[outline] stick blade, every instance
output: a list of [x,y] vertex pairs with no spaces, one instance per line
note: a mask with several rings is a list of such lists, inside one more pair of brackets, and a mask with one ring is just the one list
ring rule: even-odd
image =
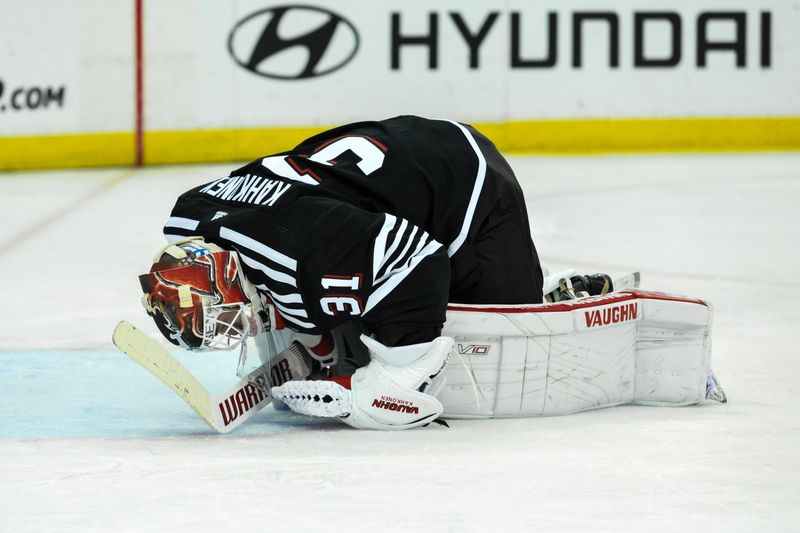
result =
[[127,321],[121,321],[116,327],[113,333],[112,339],[115,345],[124,353],[168,386],[186,402],[209,426],[216,430],[221,432],[212,419],[212,399],[210,394],[182,364],[156,342]]

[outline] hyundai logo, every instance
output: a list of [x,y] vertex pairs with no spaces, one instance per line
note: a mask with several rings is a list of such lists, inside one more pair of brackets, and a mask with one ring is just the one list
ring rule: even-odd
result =
[[228,51],[239,66],[251,72],[264,77],[289,80],[305,79],[324,75],[340,69],[355,56],[359,46],[359,34],[352,23],[329,10],[305,5],[291,5],[269,8],[256,12],[239,21],[231,31],[228,40]]

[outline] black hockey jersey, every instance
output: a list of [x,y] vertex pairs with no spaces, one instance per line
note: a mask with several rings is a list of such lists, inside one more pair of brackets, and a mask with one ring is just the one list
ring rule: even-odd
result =
[[405,116],[388,120],[345,125],[312,137],[288,152],[258,159],[224,177],[181,194],[163,231],[170,241],[197,235],[226,248],[238,250],[247,278],[276,306],[290,327],[302,332],[316,333],[333,329],[346,320],[357,318],[384,343],[420,342],[437,336],[442,325],[451,288],[450,260],[480,228],[502,191],[487,179],[487,162],[472,128],[452,121]]

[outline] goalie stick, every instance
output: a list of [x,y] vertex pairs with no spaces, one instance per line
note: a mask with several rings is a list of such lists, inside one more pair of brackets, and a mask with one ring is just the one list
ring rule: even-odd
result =
[[112,338],[115,345],[128,356],[168,386],[179,396],[212,428],[221,433],[228,433],[250,418],[271,401],[270,387],[294,379],[304,379],[310,371],[307,362],[290,348],[251,372],[232,387],[217,395],[213,395],[174,357],[157,343],[130,323],[122,320],[115,329]]

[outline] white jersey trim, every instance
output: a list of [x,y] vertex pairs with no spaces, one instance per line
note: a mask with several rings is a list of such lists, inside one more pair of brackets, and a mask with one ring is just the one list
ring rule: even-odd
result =
[[486,171],[486,161],[469,130],[462,125],[454,121],[445,119],[437,119],[449,122],[459,128],[465,136],[470,145],[474,151],[478,159],[478,166],[477,173],[472,193],[465,216],[460,233],[447,249],[448,256],[452,257],[459,249],[467,238],[475,212],[476,206],[482,190],[485,179]]
[[287,284],[293,287],[297,287],[296,279],[290,275],[274,270],[242,253],[238,252],[240,257],[244,263],[252,268],[259,270],[275,281]]
[[172,227],[184,229],[192,231],[196,230],[200,222],[197,220],[181,217],[171,217],[166,221],[165,227]]
[[255,287],[268,293],[270,297],[274,300],[282,303],[286,305],[295,303],[296,304],[303,304],[303,301],[301,295],[296,293],[292,293],[284,295],[277,293],[270,289],[266,285],[260,284]]
[[271,290],[266,285],[260,284],[255,287],[266,293],[270,298],[274,306],[280,311],[280,315],[286,320],[306,329],[316,329],[317,325],[301,320],[297,317],[308,318],[307,311],[303,308],[288,308],[280,303],[287,304],[296,303],[303,304],[302,298],[299,294],[293,293],[285,295],[278,294]]
[[392,215],[386,213],[384,223],[375,241],[373,252],[373,281],[384,261],[387,256],[386,249],[386,242],[389,234],[395,226],[397,218]]
[[224,226],[220,228],[220,237],[227,240],[249,249],[293,271],[297,270],[297,261],[260,242],[253,239],[245,235]]
[[417,226],[411,225],[411,231],[408,236],[404,247],[398,256],[386,267],[383,275],[379,278],[374,280],[374,284],[380,283],[382,281],[388,276],[398,263],[405,262],[408,258],[408,251],[415,239],[418,228]]
[[311,330],[318,328],[316,325],[308,322],[303,321],[292,316],[287,314],[281,313],[281,316],[285,321],[293,323],[303,328]]
[[401,223],[389,248],[383,255],[380,265],[373,272],[373,282],[374,282],[385,263],[393,254],[397,249],[404,238],[407,227],[409,224],[407,220],[401,218]]
[[408,266],[396,272],[390,277],[383,284],[368,297],[362,316],[366,314],[391,293],[393,289],[405,279],[423,259],[439,250],[443,245],[433,240],[418,253],[410,259]]
[[305,309],[299,308],[288,308],[280,304],[277,300],[273,300],[273,304],[280,310],[283,316],[291,315],[295,317],[309,319],[308,315]]
[[[412,252],[407,254],[405,249],[403,255],[396,260],[384,273],[380,278],[375,281],[375,285],[381,283],[396,273],[401,271],[408,266],[410,262],[420,251],[425,246],[431,241],[430,237],[425,231],[421,235],[416,237],[418,240]],[[409,244],[416,239],[413,236],[409,240]]]

